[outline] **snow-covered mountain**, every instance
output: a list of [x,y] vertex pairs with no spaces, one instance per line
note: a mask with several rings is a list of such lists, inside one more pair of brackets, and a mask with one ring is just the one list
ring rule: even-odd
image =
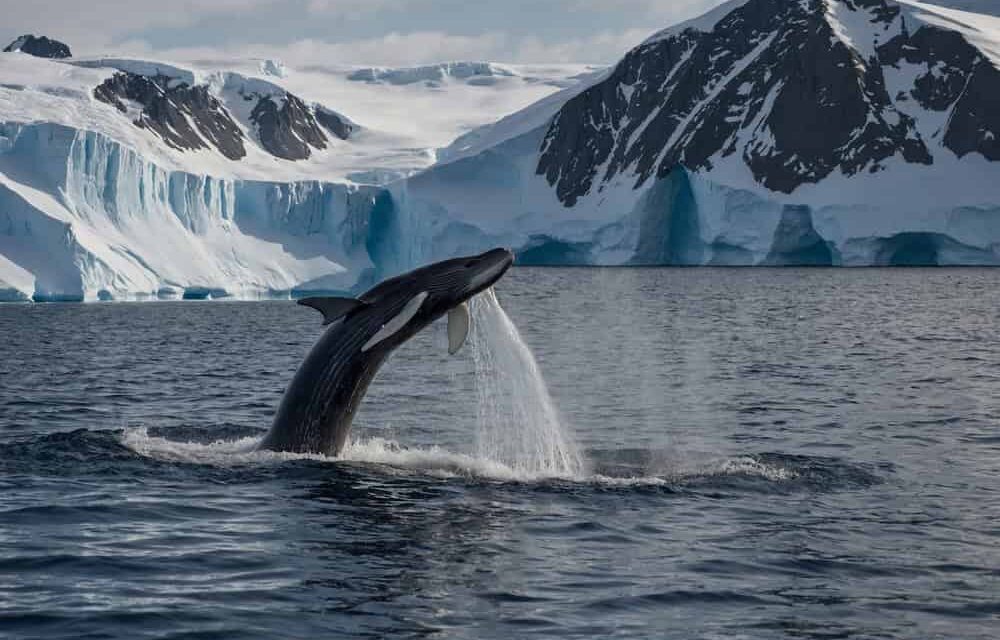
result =
[[450,161],[390,187],[408,236],[422,238],[416,261],[449,253],[459,240],[468,247],[502,242],[521,248],[521,263],[783,265],[1000,264],[1000,19],[915,2],[884,0],[732,0],[701,17],[656,34],[586,86],[565,91],[461,140],[439,155]]
[[[560,89],[585,66],[505,67],[469,63],[447,65],[448,75],[426,70],[378,70],[379,80],[368,81],[358,68],[288,69],[276,61],[241,60],[183,64],[106,57],[57,61],[16,52],[0,54],[0,299],[60,300],[223,295],[251,297],[358,288],[377,275],[370,253],[378,246],[380,228],[372,223],[383,190],[376,185],[411,174],[434,163],[435,151],[462,133]],[[404,85],[382,84],[381,77],[424,76]]]
[[0,57],[0,297],[11,299],[72,299],[226,295],[246,297],[360,289],[376,279],[429,260],[504,245],[517,249],[521,264],[812,265],[1000,264],[1000,18],[906,0],[731,0],[701,17],[657,33],[609,69],[456,63],[408,69],[346,68],[288,69],[275,60],[213,61],[179,64],[107,58],[55,61],[13,52]]

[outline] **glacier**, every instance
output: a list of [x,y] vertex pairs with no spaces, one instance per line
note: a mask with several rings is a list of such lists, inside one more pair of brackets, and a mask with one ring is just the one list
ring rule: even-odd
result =
[[67,300],[233,297],[248,298],[287,296],[300,292],[345,292],[364,285],[377,274],[366,247],[371,243],[369,220],[380,193],[380,188],[315,181],[275,182],[219,178],[163,169],[133,150],[101,134],[48,123],[25,125],[0,125],[0,252],[4,259],[0,295],[6,299]]
[[398,69],[373,67],[358,69],[348,76],[348,80],[372,83],[386,83],[396,85],[405,85],[417,83],[427,83],[431,86],[437,86],[449,79],[481,84],[487,84],[497,77],[513,77],[518,74],[510,68],[487,62],[457,62]]
[[996,183],[996,167],[982,159],[924,168],[895,166],[877,175],[833,178],[801,193],[783,194],[762,190],[745,168],[725,167],[725,181],[680,167],[638,190],[624,177],[602,192],[590,194],[572,207],[564,206],[542,176],[536,174],[537,151],[545,132],[541,127],[484,151],[431,169],[388,187],[396,227],[393,238],[406,238],[394,252],[401,260],[397,268],[500,245],[515,247],[520,265],[839,266],[956,265],[1000,265],[1000,195]]
[[[59,63],[18,53],[2,54],[0,69],[0,301],[65,301],[284,297],[361,291],[405,262],[396,253],[401,241],[380,236],[398,229],[388,193],[378,185],[413,173],[433,161],[433,147],[452,138],[455,128],[488,122],[491,110],[533,100],[558,90],[558,79],[578,74],[580,65],[532,70],[539,72],[501,87],[399,87],[394,101],[379,100],[379,91],[347,78],[353,69],[289,70],[275,76],[271,63],[236,61],[222,68],[106,57]],[[126,101],[125,112],[95,98],[94,89],[122,71],[203,87],[222,104],[246,139],[246,158],[226,157],[212,143],[195,150],[167,146],[156,131],[132,123],[140,107]],[[267,152],[245,103],[247,93],[282,96],[287,86],[295,87],[325,127],[336,116],[350,135],[330,136],[325,149],[315,149],[307,161],[290,161]],[[448,108],[426,109],[434,119],[415,117],[401,105],[423,99],[462,113],[457,122],[445,122]],[[358,125],[326,105],[330,90],[349,97],[348,110],[365,115],[365,126]],[[496,97],[499,103],[476,111],[466,105]],[[408,133],[414,126],[421,128],[419,138]]]

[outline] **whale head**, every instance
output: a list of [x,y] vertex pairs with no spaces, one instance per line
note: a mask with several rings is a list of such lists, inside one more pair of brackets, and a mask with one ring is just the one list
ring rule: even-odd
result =
[[362,345],[362,350],[385,349],[390,351],[410,339],[425,327],[448,314],[450,351],[457,351],[469,330],[469,315],[465,304],[469,299],[491,287],[503,276],[513,263],[514,255],[510,250],[497,248],[479,255],[447,260],[429,265],[381,283],[358,298],[373,309],[371,328],[377,328]]
[[469,314],[465,303],[474,296],[493,286],[506,272],[514,262],[514,255],[510,250],[497,248],[478,255],[451,259],[429,265],[382,282],[356,299],[342,298],[307,298],[298,303],[316,308],[325,314],[327,324],[337,323],[329,330],[348,330],[354,333],[362,352],[375,354],[391,352],[433,322],[447,314],[449,319],[449,350],[453,353],[461,347],[469,330]]

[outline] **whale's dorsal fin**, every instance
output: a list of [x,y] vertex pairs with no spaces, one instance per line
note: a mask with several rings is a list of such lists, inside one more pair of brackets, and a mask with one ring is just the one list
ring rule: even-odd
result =
[[338,297],[311,297],[298,300],[298,304],[313,308],[321,312],[324,316],[323,326],[328,325],[356,309],[367,304],[354,298]]

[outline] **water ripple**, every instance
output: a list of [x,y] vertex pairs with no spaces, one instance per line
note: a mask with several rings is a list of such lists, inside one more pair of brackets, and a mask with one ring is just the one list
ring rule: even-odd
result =
[[535,357],[558,420],[576,435],[581,466],[523,468],[492,456],[477,435],[491,424],[482,409],[474,353],[449,358],[445,328],[436,325],[396,353],[375,382],[356,422],[353,443],[341,460],[254,451],[289,378],[320,331],[313,316],[288,303],[149,304],[0,306],[0,638],[257,638],[348,637],[545,638],[850,638],[994,640],[1000,582],[1000,465],[997,461],[1000,270],[775,270],[517,269],[501,282],[497,293]]

